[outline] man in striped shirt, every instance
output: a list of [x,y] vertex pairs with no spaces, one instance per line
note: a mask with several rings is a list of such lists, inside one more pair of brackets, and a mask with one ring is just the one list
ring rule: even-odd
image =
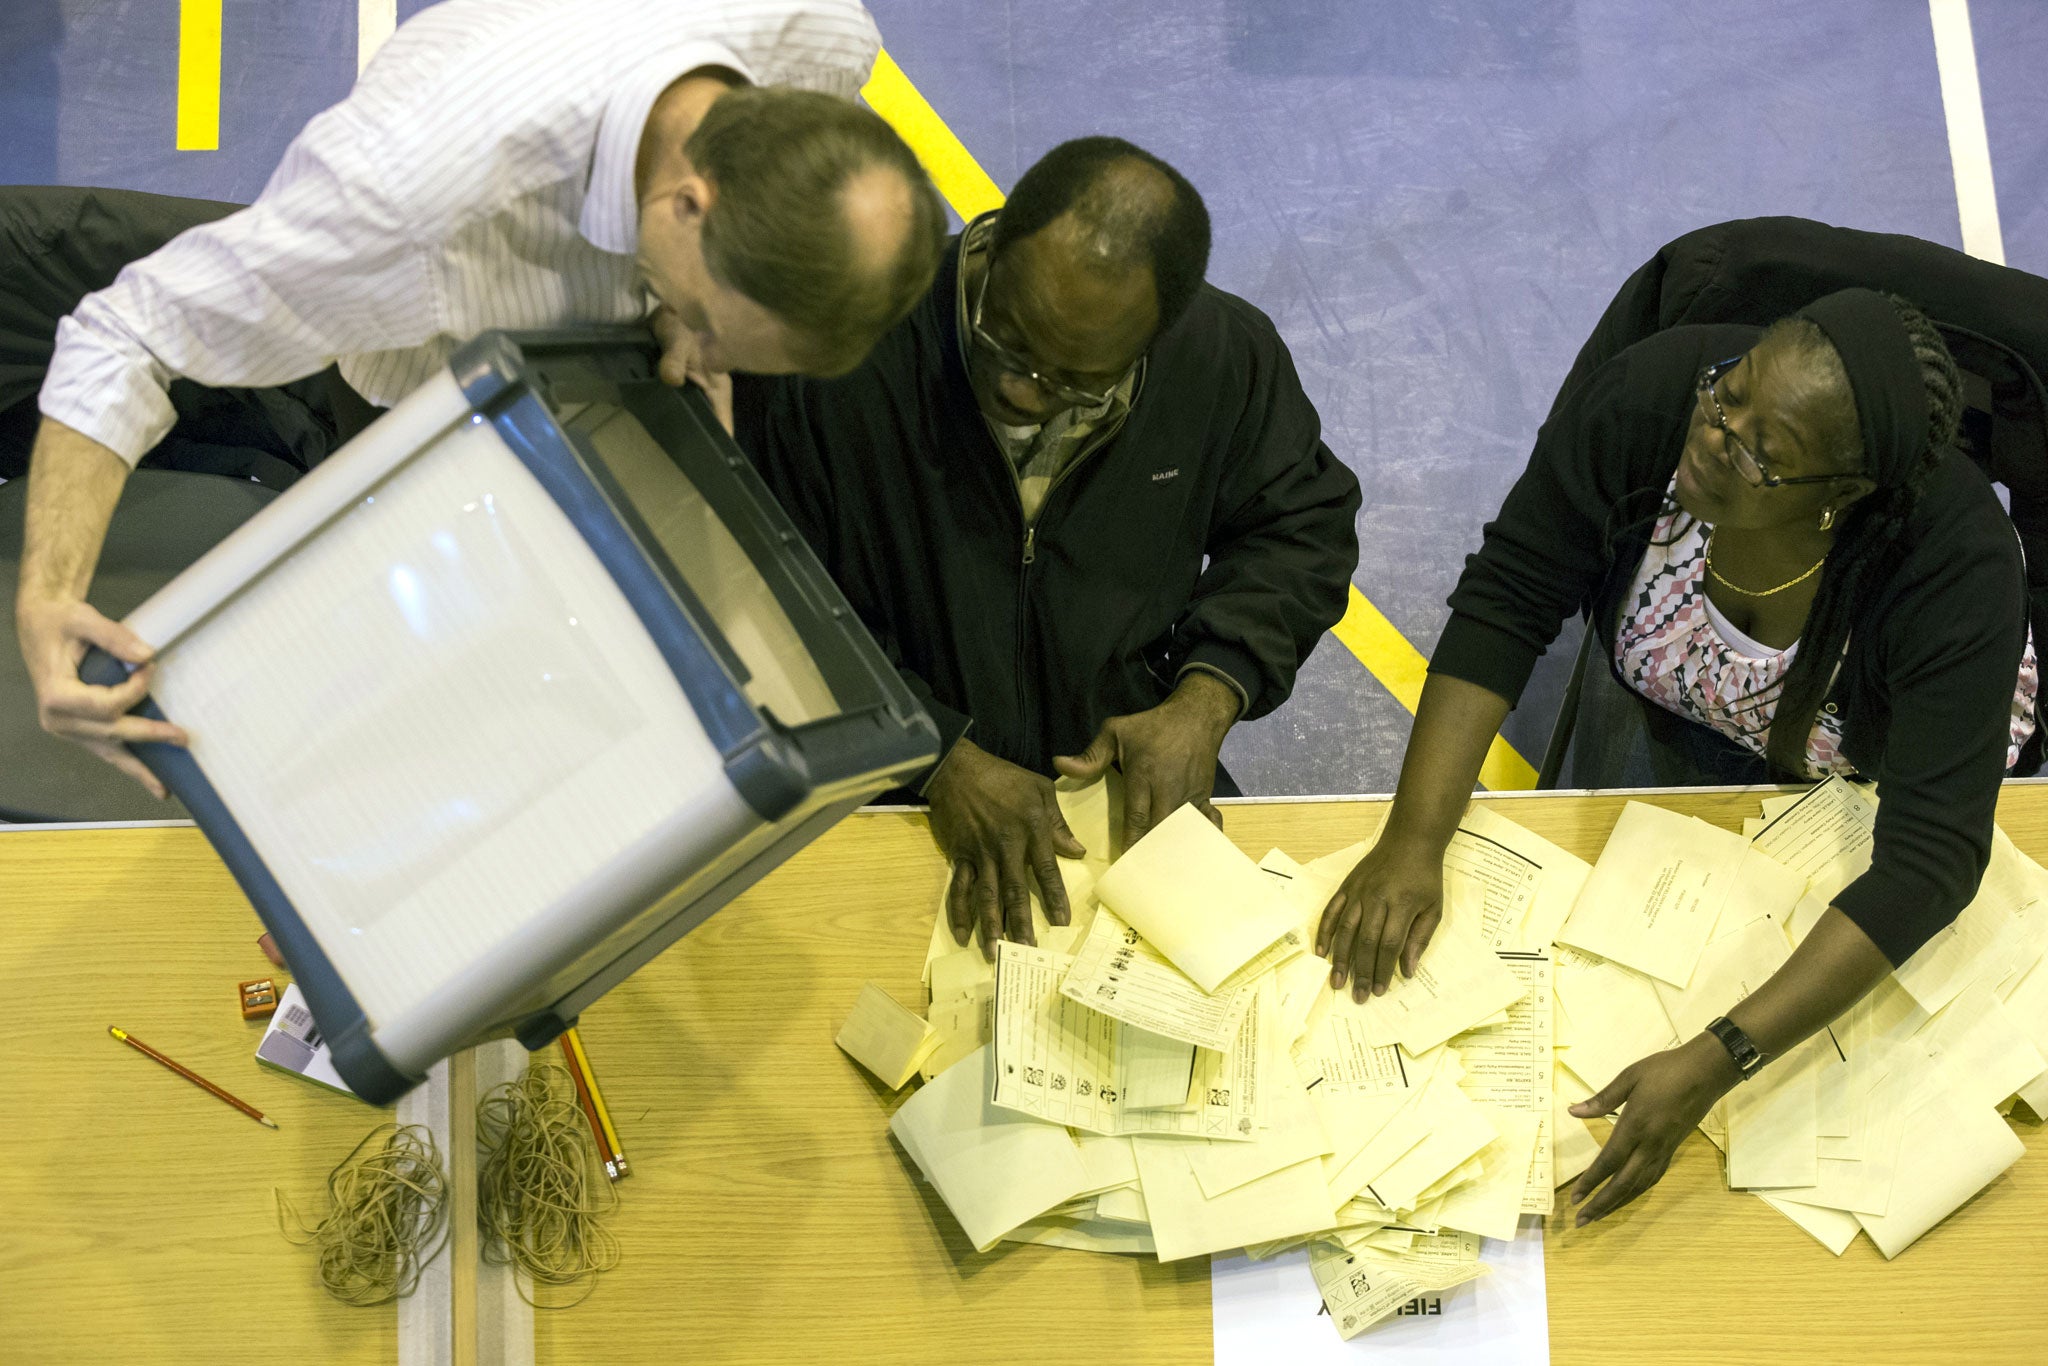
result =
[[[698,381],[729,415],[728,371],[844,373],[929,287],[944,234],[943,209],[913,154],[876,116],[852,103],[880,48],[871,18],[856,0],[447,0],[411,19],[375,57],[347,99],[308,123],[253,206],[180,235],[64,318],[39,404],[16,628],[45,729],[74,740],[163,795],[124,743],[185,740],[178,727],[125,714],[149,691],[151,647],[84,602],[99,548],[126,475],[175,419],[165,388],[175,376],[219,386],[278,385],[338,362],[343,378],[371,403],[388,406],[438,370],[453,349],[481,330],[651,320],[664,346],[663,378]],[[91,644],[141,668],[116,689],[84,686],[75,669]]]

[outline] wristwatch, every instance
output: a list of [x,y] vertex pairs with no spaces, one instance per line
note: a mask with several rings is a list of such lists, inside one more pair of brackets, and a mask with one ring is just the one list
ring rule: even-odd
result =
[[1764,1056],[1745,1032],[1723,1015],[1715,1019],[1706,1026],[1707,1031],[1714,1035],[1727,1051],[1738,1069],[1740,1079],[1746,1081],[1763,1064]]

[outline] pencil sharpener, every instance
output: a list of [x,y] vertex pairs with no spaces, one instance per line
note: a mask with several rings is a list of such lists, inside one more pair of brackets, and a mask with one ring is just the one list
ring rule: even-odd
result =
[[279,993],[272,979],[265,978],[241,982],[239,988],[241,1016],[246,1020],[266,1018],[272,1015],[277,1008]]

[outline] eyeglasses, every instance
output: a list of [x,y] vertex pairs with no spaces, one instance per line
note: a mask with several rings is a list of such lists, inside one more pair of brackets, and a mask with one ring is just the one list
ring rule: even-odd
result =
[[1801,476],[1783,477],[1772,474],[1764,461],[1741,440],[1730,426],[1715,387],[1719,380],[1740,363],[1743,357],[1738,356],[1721,361],[1703,368],[1696,386],[1710,425],[1720,430],[1728,446],[1736,473],[1752,487],[1771,488],[1832,481],[1856,476],[1848,472]]
[[1036,369],[1030,359],[1006,347],[991,336],[982,326],[982,314],[990,277],[993,272],[992,264],[984,270],[970,317],[970,330],[973,341],[986,351],[999,369],[1008,374],[1028,380],[1042,391],[1065,405],[1089,408],[1098,407],[1106,403],[1122,383],[1129,370],[1100,391],[1076,387],[1053,378]]

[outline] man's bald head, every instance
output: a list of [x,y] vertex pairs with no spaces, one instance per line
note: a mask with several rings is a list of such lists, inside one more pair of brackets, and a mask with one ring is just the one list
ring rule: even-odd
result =
[[683,144],[688,162],[716,191],[703,216],[702,257],[712,276],[782,319],[800,338],[802,368],[811,373],[837,375],[857,365],[880,335],[904,316],[929,287],[945,239],[944,209],[924,169],[898,135],[870,109],[816,92],[743,86],[719,97]]
[[1203,202],[1191,184],[1168,164],[1121,138],[1090,137],[1059,144],[1024,173],[998,216],[991,247],[997,259],[1022,240],[1043,236],[1034,254],[1055,253],[1073,266],[1108,276],[1142,269],[1150,275],[1158,306],[1154,332],[1170,327],[1191,302],[1203,279],[1210,245],[1210,224]]

